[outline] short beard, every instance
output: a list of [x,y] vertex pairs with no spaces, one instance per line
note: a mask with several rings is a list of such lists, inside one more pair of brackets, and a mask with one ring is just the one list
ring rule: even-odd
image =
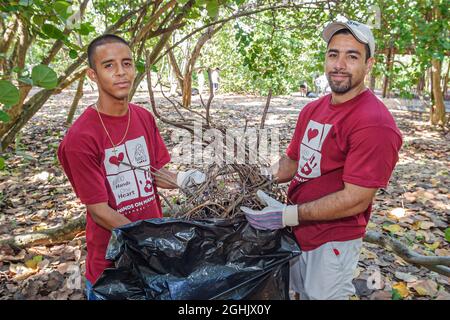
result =
[[334,93],[340,94],[344,94],[351,90],[352,88],[352,79],[350,75],[348,78],[348,82],[345,84],[335,85],[331,79],[330,73],[329,72],[326,76],[331,90]]

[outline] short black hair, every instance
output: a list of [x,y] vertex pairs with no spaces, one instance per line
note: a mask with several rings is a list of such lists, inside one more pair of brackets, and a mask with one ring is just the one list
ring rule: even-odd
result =
[[88,46],[87,50],[89,67],[94,68],[95,68],[95,64],[93,58],[95,50],[97,47],[105,44],[112,43],[122,43],[128,46],[129,48],[129,43],[125,40],[119,36],[112,34],[104,34],[92,40]]
[[[336,32],[335,32],[328,42],[327,47],[328,49],[329,42],[330,44],[332,38],[336,35],[340,34],[351,35],[359,42],[361,42],[352,34],[350,30],[346,29],[341,29]],[[365,58],[365,63],[370,57],[370,48],[368,44],[364,44],[365,46],[366,57]]]

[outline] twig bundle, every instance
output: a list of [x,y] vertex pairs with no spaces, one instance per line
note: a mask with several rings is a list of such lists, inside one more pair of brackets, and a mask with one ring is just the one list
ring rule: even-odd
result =
[[258,200],[256,196],[256,191],[260,189],[281,202],[285,202],[287,197],[284,188],[276,184],[266,176],[260,174],[260,167],[256,165],[242,164],[230,164],[222,166],[214,164],[203,170],[207,177],[205,182],[194,189],[184,190],[186,197],[180,200],[175,216],[179,218],[190,219],[217,218],[231,218],[244,213],[240,210],[240,206],[246,206],[252,208],[262,209],[264,206]]

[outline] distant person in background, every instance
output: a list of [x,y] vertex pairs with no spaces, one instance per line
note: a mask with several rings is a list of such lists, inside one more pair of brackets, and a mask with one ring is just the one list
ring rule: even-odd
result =
[[322,96],[326,93],[329,88],[328,79],[327,81],[326,75],[321,75],[316,78],[314,82],[315,84],[317,96]]
[[302,81],[299,88],[300,96],[302,97],[306,97],[308,93],[308,86],[306,82],[307,81],[303,81],[303,83]]
[[216,93],[216,92],[219,88],[219,73],[220,69],[218,68],[216,68],[211,71],[211,79],[213,86],[213,92]]
[[203,73],[203,69],[201,68],[198,69],[197,78],[198,89],[200,96],[203,92],[205,82],[205,78]]

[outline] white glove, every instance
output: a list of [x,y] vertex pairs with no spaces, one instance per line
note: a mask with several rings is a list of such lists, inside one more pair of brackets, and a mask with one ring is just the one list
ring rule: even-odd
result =
[[197,170],[193,169],[190,170],[186,171],[179,171],[177,175],[177,184],[181,189],[192,187],[196,185],[198,185],[206,181],[206,175],[203,173]]
[[259,189],[256,194],[263,204],[268,205],[262,210],[254,210],[247,207],[240,207],[245,214],[248,221],[254,228],[262,230],[274,230],[283,228],[287,226],[295,226],[299,224],[298,217],[298,205],[286,205],[272,198]]

